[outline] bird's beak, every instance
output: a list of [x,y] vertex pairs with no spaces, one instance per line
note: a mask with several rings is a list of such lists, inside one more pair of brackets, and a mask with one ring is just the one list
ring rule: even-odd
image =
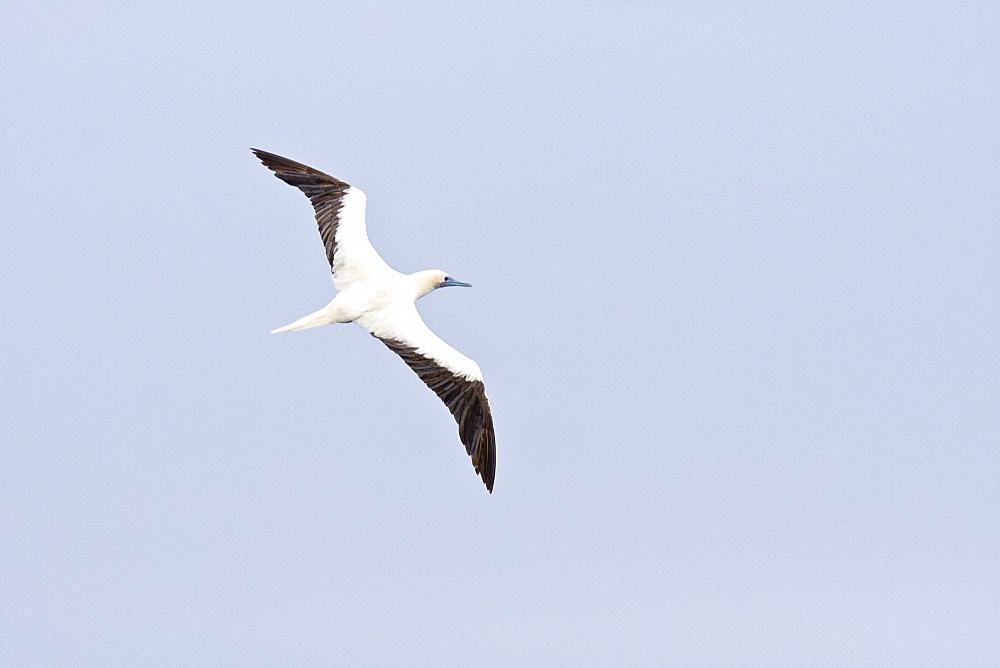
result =
[[450,278],[440,283],[437,287],[472,287],[471,284],[463,282]]

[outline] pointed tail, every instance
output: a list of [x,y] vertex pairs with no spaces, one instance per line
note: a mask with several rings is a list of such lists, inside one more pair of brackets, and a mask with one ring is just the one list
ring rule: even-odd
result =
[[296,331],[329,324],[337,321],[330,313],[327,307],[305,316],[283,327],[271,331],[271,334],[289,331]]

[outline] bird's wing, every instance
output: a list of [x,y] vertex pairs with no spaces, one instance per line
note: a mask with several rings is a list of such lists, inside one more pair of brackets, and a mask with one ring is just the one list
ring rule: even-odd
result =
[[302,191],[312,203],[321,236],[332,271],[335,288],[342,290],[356,281],[370,279],[392,271],[373,248],[367,236],[365,220],[366,196],[361,190],[317,170],[280,156],[257,149],[251,149],[264,165],[274,172],[276,177]]
[[358,321],[373,335],[399,356],[446,405],[458,424],[460,438],[472,460],[476,472],[480,475],[488,490],[492,492],[495,474],[495,437],[491,411],[484,387],[481,371],[476,363],[450,346],[432,332],[422,320],[413,304],[407,303],[392,309],[388,316]]

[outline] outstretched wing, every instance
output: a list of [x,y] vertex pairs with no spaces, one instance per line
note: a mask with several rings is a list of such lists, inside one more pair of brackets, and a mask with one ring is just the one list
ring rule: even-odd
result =
[[358,280],[366,280],[392,271],[373,248],[367,236],[365,220],[366,196],[361,190],[310,167],[283,157],[257,149],[250,149],[281,180],[301,190],[311,201],[320,233],[332,271],[335,288],[342,290]]
[[480,369],[474,361],[463,355],[435,335],[420,318],[414,305],[406,304],[392,310],[391,317],[357,321],[399,356],[446,405],[457,422],[460,438],[477,472],[491,493],[494,485],[496,452],[493,421]]

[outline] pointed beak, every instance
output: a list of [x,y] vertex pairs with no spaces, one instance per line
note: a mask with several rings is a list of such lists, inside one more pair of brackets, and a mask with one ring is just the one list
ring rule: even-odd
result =
[[471,284],[463,282],[450,278],[440,283],[437,287],[472,287]]

